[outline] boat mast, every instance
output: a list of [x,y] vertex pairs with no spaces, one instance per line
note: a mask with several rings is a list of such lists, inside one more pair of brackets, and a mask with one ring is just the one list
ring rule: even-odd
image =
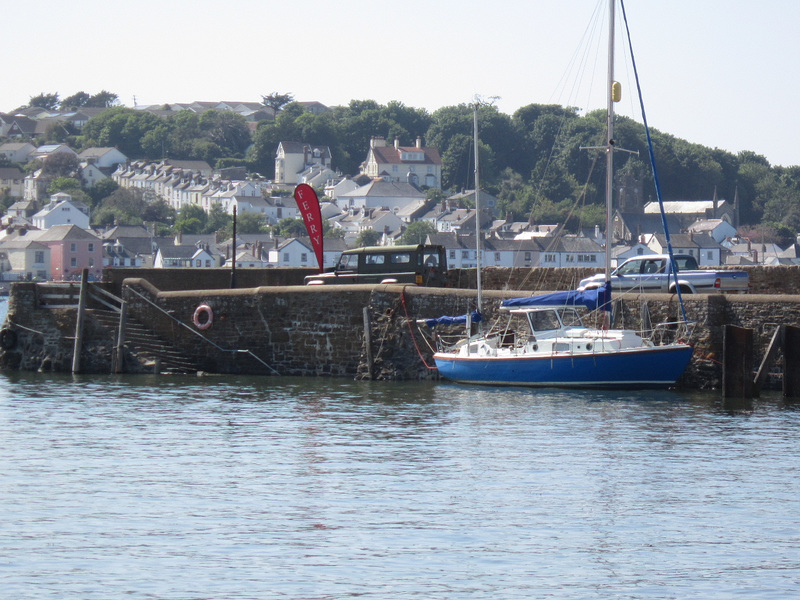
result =
[[614,181],[613,165],[614,147],[615,142],[613,137],[614,117],[615,85],[614,76],[615,0],[609,0],[608,66],[608,73],[607,92],[608,96],[607,115],[606,171],[606,226],[605,279],[606,283],[610,282],[611,266],[612,219],[613,219],[612,205]]
[[475,101],[473,113],[474,143],[474,170],[476,221],[476,272],[477,302],[478,310],[480,313],[482,306],[481,256],[481,249],[480,206],[479,159],[478,124],[478,112],[479,102]]

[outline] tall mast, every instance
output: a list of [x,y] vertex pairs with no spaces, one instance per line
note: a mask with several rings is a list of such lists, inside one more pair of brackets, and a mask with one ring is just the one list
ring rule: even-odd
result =
[[608,64],[608,73],[607,92],[608,96],[607,115],[606,173],[606,239],[605,268],[606,282],[610,282],[611,264],[612,223],[613,215],[612,206],[614,179],[613,167],[614,145],[613,131],[614,125],[614,56],[615,48],[614,44],[615,32],[615,0],[609,0]]
[[476,279],[478,312],[482,307],[482,293],[481,270],[481,249],[480,206],[479,160],[478,115],[478,109],[479,103],[476,101],[474,105],[473,117],[474,133],[474,164],[475,168],[474,177],[475,186],[476,230]]

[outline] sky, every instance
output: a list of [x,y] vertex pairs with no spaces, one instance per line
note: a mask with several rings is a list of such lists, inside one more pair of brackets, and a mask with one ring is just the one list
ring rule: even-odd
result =
[[[17,2],[3,8],[5,20],[4,47],[16,51],[4,61],[4,81],[0,89],[0,111],[12,111],[40,93],[114,92],[125,106],[197,101],[256,101],[273,92],[291,93],[297,101],[318,101],[330,107],[368,98],[383,104],[393,101],[428,110],[472,102],[476,96],[492,102],[507,115],[530,103],[555,103],[590,110],[604,107],[605,58],[598,59],[599,75],[581,77],[580,85],[570,82],[582,43],[598,11],[605,13],[607,0],[407,0],[384,2],[369,0],[306,1],[272,0],[160,0],[76,0],[70,3],[42,0],[35,4]],[[765,156],[772,165],[800,166],[800,68],[799,1],[793,0],[625,0],[649,126],[687,141],[736,153],[747,150]],[[642,120],[629,80],[630,70],[620,58],[616,74],[625,91],[617,112]]]

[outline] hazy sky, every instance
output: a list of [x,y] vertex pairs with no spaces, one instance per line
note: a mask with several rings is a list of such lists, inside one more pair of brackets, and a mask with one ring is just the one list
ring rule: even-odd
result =
[[[71,3],[42,0],[36,3],[15,2],[4,7],[4,80],[0,90],[0,111],[12,110],[42,92],[58,92],[62,98],[83,90],[91,94],[104,89],[117,94],[124,105],[199,101],[257,101],[270,92],[292,93],[297,100],[317,100],[329,106],[348,103],[352,99],[373,99],[383,104],[393,100],[427,110],[469,102],[477,95],[498,98],[497,107],[508,114],[529,103],[567,104],[590,110],[604,107],[602,81],[593,81],[594,94],[576,90],[569,81],[570,64],[597,10],[605,11],[606,0],[416,0],[385,2],[370,0],[306,1],[248,0],[209,1],[155,0],[77,0]],[[650,126],[690,141],[735,152],[748,149],[765,156],[773,165],[800,165],[800,80],[797,63],[800,53],[800,2],[796,0],[626,0],[626,5]],[[623,64],[616,73],[627,93],[618,111],[641,120]]]

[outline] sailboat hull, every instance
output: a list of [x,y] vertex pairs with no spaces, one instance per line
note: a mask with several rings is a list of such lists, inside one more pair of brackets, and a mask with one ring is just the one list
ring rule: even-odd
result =
[[560,353],[522,356],[482,357],[475,355],[463,356],[447,353],[435,353],[434,358],[441,376],[457,382],[490,385],[585,388],[665,388],[674,384],[687,367],[692,355],[692,347],[684,344],[674,344],[606,353],[570,354]]

